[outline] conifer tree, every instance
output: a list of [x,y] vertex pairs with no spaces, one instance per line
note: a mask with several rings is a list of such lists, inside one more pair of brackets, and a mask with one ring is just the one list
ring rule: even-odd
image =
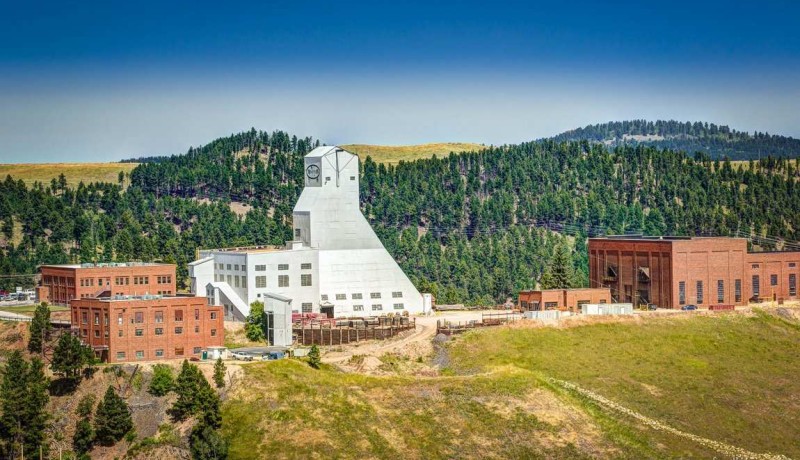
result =
[[50,339],[52,329],[52,325],[50,321],[50,311],[47,302],[42,302],[36,307],[30,327],[30,337],[28,345],[28,350],[32,353],[42,353],[43,351],[44,343]]
[[92,353],[91,349],[83,345],[78,337],[70,333],[65,333],[60,336],[53,353],[51,365],[51,369],[54,373],[59,374],[67,379],[76,380],[80,377],[81,372],[86,365],[90,363]]
[[204,382],[208,385],[207,381],[197,366],[189,363],[188,360],[184,360],[173,391],[177,392],[178,398],[172,406],[171,411],[176,420],[185,420],[190,416],[198,412],[202,383]]
[[190,449],[193,460],[226,460],[228,451],[227,446],[225,441],[216,429],[200,421],[193,429],[190,435]]
[[88,394],[80,400],[76,413],[80,418],[76,423],[76,428],[73,437],[73,447],[75,451],[79,456],[87,453],[93,447],[95,440],[95,432],[91,422],[91,415],[94,409],[95,399],[94,394]]
[[311,367],[315,369],[319,369],[321,365],[321,358],[319,349],[317,345],[313,344],[309,352],[308,357],[308,362]]
[[44,442],[44,431],[49,415],[45,409],[49,399],[48,389],[49,379],[45,376],[43,362],[36,357],[29,363],[25,360],[20,351],[16,350],[10,355],[2,372],[3,377],[0,386],[0,409],[3,413],[0,417],[0,458],[17,458],[21,452],[37,452],[42,448],[46,449]]
[[105,394],[103,399],[99,404],[95,416],[94,427],[97,443],[108,446],[112,445],[121,439],[133,428],[133,424],[130,410],[127,403],[118,395],[112,386],[109,386]]
[[214,380],[217,388],[221,388],[225,386],[225,377],[226,367],[220,356],[214,366]]
[[173,370],[171,366],[164,364],[156,364],[153,368],[153,377],[148,388],[148,391],[155,396],[163,396],[165,395],[174,388],[175,384],[173,376]]

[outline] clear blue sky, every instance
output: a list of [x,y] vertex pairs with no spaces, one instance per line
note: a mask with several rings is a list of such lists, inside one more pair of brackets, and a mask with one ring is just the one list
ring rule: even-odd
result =
[[328,143],[402,144],[439,141],[465,141],[499,144],[530,140],[591,123],[636,118],[711,121],[747,131],[759,130],[800,137],[800,2],[540,2],[297,2],[84,2],[16,2],[3,5],[0,25],[0,162],[109,161],[132,156],[179,153],[220,136],[254,127],[316,137]]

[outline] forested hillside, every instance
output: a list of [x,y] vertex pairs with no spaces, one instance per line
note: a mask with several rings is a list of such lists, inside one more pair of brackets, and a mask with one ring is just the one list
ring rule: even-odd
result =
[[716,125],[712,123],[694,122],[632,120],[591,125],[562,133],[553,138],[557,142],[586,140],[612,146],[627,144],[632,145],[643,144],[661,148],[685,151],[692,155],[699,151],[712,158],[727,158],[733,160],[743,160],[764,158],[768,156],[794,158],[800,156],[800,139],[758,132],[752,134],[735,130],[723,125]]
[[[386,166],[362,158],[362,208],[387,247],[421,290],[433,292],[441,302],[500,302],[520,288],[534,286],[559,245],[569,245],[573,251],[574,284],[586,283],[586,235],[626,232],[729,235],[737,232],[800,240],[795,217],[800,210],[800,194],[796,189],[798,161],[770,158],[736,168],[726,161],[698,160],[679,152],[638,145],[610,149],[598,143],[539,141]],[[250,130],[157,162],[142,164],[132,171],[125,191],[119,183],[81,184],[73,188],[58,183],[29,186],[9,178],[0,183],[0,274],[33,274],[36,264],[71,261],[162,260],[177,263],[182,276],[198,248],[258,244],[281,244],[290,237],[291,210],[302,188],[302,157],[319,142],[278,132],[271,134]],[[1,287],[20,285],[24,278],[3,278]]]

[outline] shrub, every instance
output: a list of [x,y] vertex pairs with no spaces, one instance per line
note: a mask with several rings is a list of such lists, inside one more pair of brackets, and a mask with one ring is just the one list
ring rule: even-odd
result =
[[173,370],[171,366],[164,364],[156,364],[153,368],[153,377],[148,388],[148,392],[155,396],[163,396],[173,390],[175,383],[174,381]]

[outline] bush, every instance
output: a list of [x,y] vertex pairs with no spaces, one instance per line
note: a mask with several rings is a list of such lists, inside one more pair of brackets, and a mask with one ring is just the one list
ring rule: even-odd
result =
[[155,396],[163,396],[173,390],[175,383],[174,381],[173,370],[171,366],[164,364],[156,364],[153,368],[153,377],[148,388],[148,392]]
[[223,460],[227,458],[227,445],[225,441],[216,430],[203,422],[199,422],[193,429],[190,436],[190,449],[193,459],[198,460]]
[[316,369],[319,369],[321,365],[321,357],[320,352],[318,347],[315,343],[314,345],[312,345],[308,355],[308,362],[310,366]]
[[226,367],[220,356],[216,362],[214,368],[214,373],[213,377],[217,388],[221,388],[225,386],[225,375]]

